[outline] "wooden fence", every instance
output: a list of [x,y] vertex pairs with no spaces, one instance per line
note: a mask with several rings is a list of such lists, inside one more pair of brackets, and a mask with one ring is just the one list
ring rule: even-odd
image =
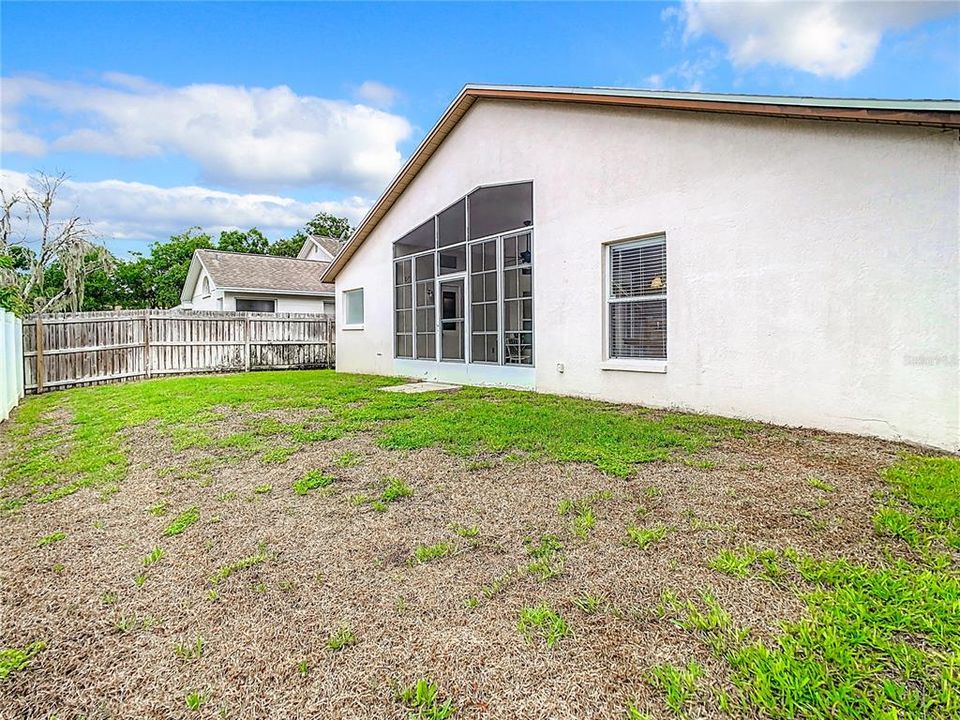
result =
[[335,329],[333,316],[310,314],[141,310],[109,312],[60,313],[26,317],[23,322],[24,386],[27,392],[33,392],[167,375],[271,369],[297,369],[333,367],[335,355]]

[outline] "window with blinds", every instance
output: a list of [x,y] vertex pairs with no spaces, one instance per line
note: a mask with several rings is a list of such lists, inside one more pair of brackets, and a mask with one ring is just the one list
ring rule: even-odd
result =
[[608,356],[612,359],[666,360],[667,326],[667,299],[666,244],[664,236],[636,241],[629,241],[608,246],[607,300],[608,316]]

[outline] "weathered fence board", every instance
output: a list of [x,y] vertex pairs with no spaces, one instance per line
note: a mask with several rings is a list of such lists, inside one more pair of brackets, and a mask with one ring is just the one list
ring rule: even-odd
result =
[[24,387],[29,392],[167,375],[270,369],[296,369],[333,367],[335,355],[335,329],[333,317],[324,315],[269,313],[131,310],[127,311],[50,314],[25,318],[22,327]]

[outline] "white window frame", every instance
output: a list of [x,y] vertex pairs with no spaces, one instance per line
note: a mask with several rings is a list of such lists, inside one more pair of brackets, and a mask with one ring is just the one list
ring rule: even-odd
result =
[[[670,330],[669,315],[669,279],[667,290],[662,295],[624,298],[615,298],[611,290],[613,249],[625,249],[647,245],[666,244],[666,232],[658,232],[645,235],[605,242],[602,246],[603,288],[603,302],[602,306],[603,318],[603,349],[601,369],[605,371],[617,371],[651,373],[666,373],[669,356]],[[610,304],[621,302],[635,302],[644,298],[667,300],[667,359],[616,358],[610,356]]]
[[341,299],[343,308],[342,329],[349,331],[364,330],[364,319],[359,323],[348,323],[348,315],[349,297],[359,292],[360,302],[361,316],[365,319],[364,287],[358,287],[345,290],[341,292]]

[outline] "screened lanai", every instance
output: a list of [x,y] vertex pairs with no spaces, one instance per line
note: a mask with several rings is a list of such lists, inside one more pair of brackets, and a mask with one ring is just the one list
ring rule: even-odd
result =
[[420,364],[453,364],[498,367],[532,368],[534,363],[533,289],[533,187],[531,181],[480,187],[431,217],[394,242],[394,357]]

